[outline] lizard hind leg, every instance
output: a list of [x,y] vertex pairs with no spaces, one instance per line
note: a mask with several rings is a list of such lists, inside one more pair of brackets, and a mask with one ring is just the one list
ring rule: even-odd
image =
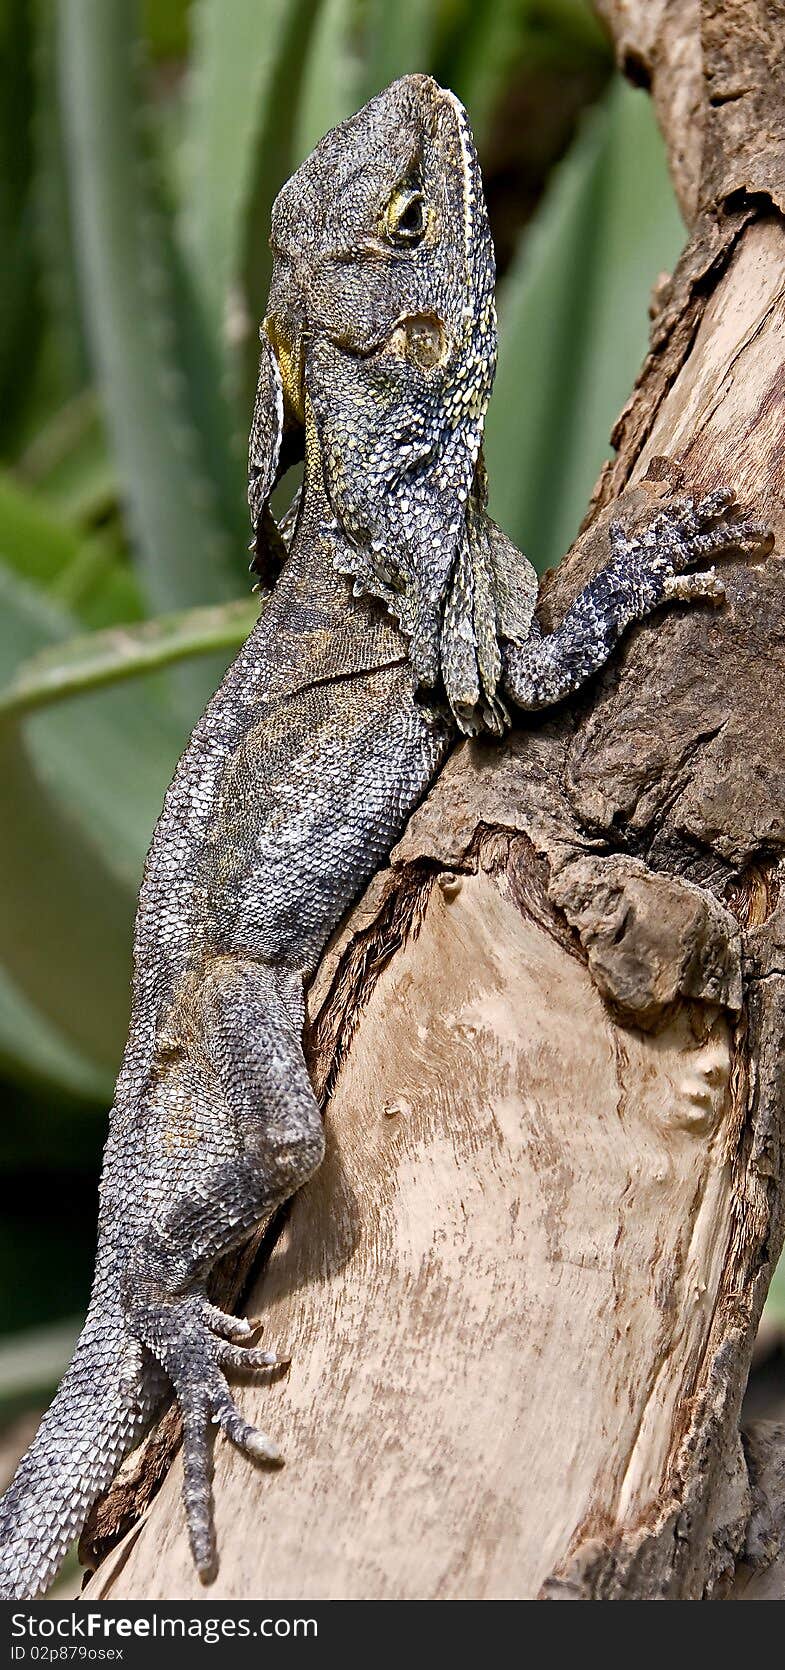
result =
[[[210,1438],[213,1424],[253,1459],[275,1464],[283,1459],[274,1441],[246,1421],[234,1403],[225,1376],[227,1370],[266,1371],[285,1365],[289,1359],[247,1343],[256,1326],[222,1311],[208,1299],[205,1281],[217,1258],[245,1240],[258,1222],[296,1190],[321,1162],[324,1144],[322,1117],[307,1074],[302,1045],[304,1002],[300,975],[249,960],[214,958],[189,1015],[193,1056],[208,1088],[200,1102],[198,1136],[173,1186],[171,1149],[164,1140],[172,1116],[165,1097],[161,1109],[161,1139],[148,1174],[148,1197],[155,1204],[126,1271],[125,1291],[129,1325],[164,1370],[173,1387],[183,1417],[183,1496],[193,1557],[202,1580],[210,1581],[217,1561],[212,1505]],[[196,1094],[189,1113],[195,1118]]]

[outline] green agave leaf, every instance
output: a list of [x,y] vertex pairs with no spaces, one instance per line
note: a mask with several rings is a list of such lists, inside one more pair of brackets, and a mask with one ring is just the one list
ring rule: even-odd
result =
[[142,24],[145,36],[155,57],[179,57],[186,52],[188,37],[188,17],[190,0],[143,0],[142,13]]
[[608,35],[596,14],[592,0],[526,0],[527,8],[532,17],[532,23],[535,28],[538,17],[546,21],[553,33],[563,41],[583,53],[599,51],[605,56],[609,56],[611,50]]
[[[169,779],[197,715],[180,716],[169,701],[166,675],[153,672],[137,683],[75,693],[70,701],[50,704],[30,712],[24,727],[25,752],[45,794],[54,798],[129,898],[132,914],[142,863]],[[43,605],[39,594],[0,572],[0,672],[9,682],[22,662],[48,646],[79,635],[74,618],[52,605]],[[3,727],[2,735],[10,734],[17,728],[10,724]],[[224,667],[230,657],[225,650],[218,661]]]
[[0,966],[0,1070],[4,1077],[35,1085],[42,1091],[54,1089],[88,1101],[108,1105],[111,1099],[113,1083],[111,1074],[98,1068],[93,1061],[81,1053],[36,1009],[34,1005],[14,984],[5,969]]
[[39,587],[50,601],[58,600],[88,625],[105,625],[118,619],[135,619],[141,613],[139,593],[132,572],[122,560],[119,541],[105,533],[84,535],[62,515],[55,515],[43,499],[6,472],[0,471],[0,563]]
[[249,602],[87,637],[77,634],[73,618],[7,571],[0,570],[0,674],[7,682],[6,718],[0,726],[0,768],[5,810],[0,825],[0,871],[14,881],[5,891],[0,919],[0,959],[14,988],[67,1044],[104,1073],[116,1067],[128,1019],[131,932],[143,860],[168,782],[187,738],[190,722],[174,718],[157,670],[174,659],[220,653],[222,666],[253,623],[256,611]]
[[198,330],[158,205],[152,172],[142,145],[135,75],[137,7],[132,0],[63,0],[57,12],[61,102],[67,155],[70,201],[75,228],[84,306],[102,397],[137,540],[139,566],[147,595],[156,609],[228,598],[237,584],[231,547],[237,524],[224,518],[225,483],[232,474],[220,413],[205,414],[205,399],[218,380],[204,371],[197,391],[189,382],[189,367],[196,361],[209,369],[216,350],[205,335],[198,355],[189,335],[189,359],[182,354],[183,316],[190,334]]
[[33,0],[32,11],[35,22],[35,95],[32,126],[35,174],[33,227],[41,269],[41,287],[47,309],[54,347],[54,359],[62,394],[83,389],[90,376],[89,356],[79,287],[73,225],[68,202],[67,170],[58,92],[57,37],[56,10],[48,0]]
[[413,0],[367,0],[365,31],[365,86],[361,89],[360,102],[364,101],[387,86],[401,75],[425,71],[429,68],[436,20],[436,7]]
[[481,149],[487,138],[491,119],[503,88],[509,83],[525,54],[532,55],[533,47],[529,0],[478,0],[463,7],[459,20],[455,17],[449,38],[443,43],[439,66],[440,76],[450,84],[469,110],[477,144]]
[[0,719],[18,718],[39,707],[49,706],[72,696],[155,671],[187,658],[237,648],[246,639],[258,616],[258,602],[251,598],[230,604],[191,610],[125,627],[116,627],[76,637],[40,652],[21,665],[10,683],[0,690]]
[[135,574],[126,563],[120,560],[122,554],[118,534],[104,533],[85,539],[73,561],[50,587],[50,595],[86,625],[97,629],[119,622],[132,622],[142,617],[143,607]]
[[[128,1015],[131,930],[143,855],[186,730],[176,728],[150,681],[130,696],[121,690],[75,698],[70,705],[33,715],[23,731],[11,722],[0,727],[0,778],[5,812],[0,820],[0,871],[14,883],[4,888],[0,919],[0,959],[13,986],[35,1011],[87,1060],[107,1072],[116,1066]],[[0,673],[10,678],[18,664],[44,647],[74,634],[74,619],[6,570],[0,570]]]
[[35,363],[41,325],[32,201],[32,150],[29,113],[32,101],[32,22],[29,6],[5,4],[0,12],[0,247],[4,264],[0,289],[0,433],[6,443],[13,436],[29,402],[31,364]]
[[559,169],[523,239],[518,258],[499,291],[500,366],[486,429],[492,512],[541,569],[558,560],[574,538],[608,447],[609,430],[629,391],[647,345],[649,296],[659,274],[673,265],[683,240],[683,230],[667,172],[664,152],[647,96],[616,82],[603,108],[592,115]]
[[237,364],[248,350],[264,305],[269,267],[267,248],[270,209],[275,193],[290,171],[292,133],[296,119],[298,88],[319,0],[233,0],[229,7],[221,0],[196,0],[193,7],[192,88],[186,116],[181,234],[207,332],[219,345],[230,387],[237,385]]
[[0,957],[11,981],[56,1030],[92,1062],[108,1069],[117,1063],[127,1019],[133,893],[103,860],[101,849],[48,787],[14,727],[0,730],[0,766],[6,810],[0,825],[0,865],[14,885],[5,889],[0,924]]
[[575,535],[603,461],[610,455],[609,432],[628,396],[649,343],[649,305],[654,284],[674,267],[685,241],[685,231],[668,173],[666,154],[649,96],[619,80],[611,91],[600,216],[595,230],[591,282],[587,298],[583,352],[572,404],[572,442],[569,461],[562,475],[562,513],[555,521],[552,549],[561,554]]
[[88,524],[104,516],[113,508],[120,491],[116,463],[110,452],[96,394],[92,388],[85,388],[45,417],[23,451],[15,460],[14,471],[19,484],[40,496],[46,505],[75,526]]
[[68,1318],[44,1327],[25,1330],[0,1343],[0,1402],[46,1391],[58,1382],[69,1362],[81,1324],[81,1318]]
[[499,364],[485,430],[485,449],[489,473],[491,513],[542,569],[554,555],[549,544],[554,502],[563,463],[563,436],[577,354],[580,350],[585,253],[591,248],[592,226],[601,191],[602,153],[608,116],[598,113],[587,123],[556,174],[522,240],[516,261],[499,289]]
[[41,505],[33,494],[18,485],[10,474],[0,470],[0,558],[24,577],[44,585],[56,580],[78,556],[80,545],[79,535],[66,522],[56,519]]
[[350,115],[362,101],[362,82],[364,71],[356,40],[357,0],[323,0],[311,37],[306,57],[293,137],[293,166],[297,166],[312,150],[323,135]]
[[529,79],[541,67],[555,66],[585,68],[587,63],[612,62],[610,45],[591,9],[591,0],[452,0],[451,4],[437,10],[438,23],[434,57],[436,77],[456,91],[471,113],[472,125],[481,152],[491,136],[492,123],[506,91],[524,68]]

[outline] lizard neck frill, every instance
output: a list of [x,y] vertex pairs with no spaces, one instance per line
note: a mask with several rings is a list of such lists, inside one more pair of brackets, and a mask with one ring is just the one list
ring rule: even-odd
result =
[[0,1597],[4,1599],[34,1599],[46,1592],[73,1540],[83,1526],[91,1506],[113,1478],[121,1461],[149,1421],[150,1409],[139,1379],[134,1383],[134,1359],[124,1344],[128,1335],[118,1327],[117,1318],[92,1303],[69,1366],[31,1446],[20,1461],[13,1480],[0,1501]]

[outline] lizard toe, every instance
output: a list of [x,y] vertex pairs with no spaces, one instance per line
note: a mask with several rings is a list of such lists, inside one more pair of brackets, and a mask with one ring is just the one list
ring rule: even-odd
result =
[[215,1334],[228,1340],[247,1339],[261,1327],[260,1321],[254,1321],[225,1312],[217,1306],[206,1301],[203,1313],[204,1320],[208,1328]]
[[277,1445],[263,1432],[246,1421],[237,1408],[225,1383],[221,1379],[221,1384],[212,1388],[210,1396],[213,1420],[237,1447],[253,1458],[280,1466],[284,1459]]
[[183,1499],[192,1556],[202,1582],[211,1582],[217,1568],[216,1542],[213,1515],[211,1438],[213,1425],[218,1425],[228,1438],[251,1458],[278,1466],[284,1458],[272,1439],[246,1421],[237,1408],[225,1380],[224,1371],[259,1372],[284,1367],[290,1359],[247,1343],[259,1329],[259,1323],[230,1315],[208,1301],[203,1289],[189,1294],[145,1304],[143,1312],[137,1314],[136,1336],[151,1350],[172,1383],[183,1420]]
[[773,531],[767,524],[743,515],[739,520],[732,525],[732,544],[739,552],[746,555],[766,555],[772,550],[775,540]]
[[244,1372],[249,1372],[289,1366],[291,1357],[251,1346],[240,1346],[227,1342],[219,1344],[217,1352],[217,1361],[223,1369],[231,1368]]
[[719,515],[708,526],[704,524],[702,530],[687,537],[684,542],[686,561],[684,565],[691,567],[724,554],[731,556],[735,553],[742,555],[763,554],[772,547],[773,537],[770,530],[761,523],[734,514],[729,516]]
[[706,571],[693,572],[671,576],[664,583],[664,598],[668,601],[689,601],[703,599],[716,603],[724,601],[726,594],[724,584],[713,568]]
[[695,504],[694,508],[696,521],[704,525],[724,515],[730,508],[735,505],[736,497],[735,491],[727,484],[723,484],[708,493]]
[[217,1556],[213,1511],[210,1429],[212,1416],[211,1404],[204,1388],[191,1381],[177,1385],[177,1395],[183,1423],[183,1501],[192,1556],[202,1582],[211,1582],[216,1570]]
[[[202,1583],[211,1583],[217,1571],[217,1553],[212,1485],[212,1426],[217,1425],[235,1445],[251,1458],[278,1466],[283,1460],[280,1450],[271,1438],[245,1420],[236,1406],[217,1362],[205,1353],[199,1366],[191,1346],[186,1372],[173,1378],[183,1426],[183,1502],[192,1556]],[[241,1358],[251,1358],[250,1366],[270,1368],[279,1362],[273,1353],[245,1351],[227,1344],[223,1348],[233,1363]]]

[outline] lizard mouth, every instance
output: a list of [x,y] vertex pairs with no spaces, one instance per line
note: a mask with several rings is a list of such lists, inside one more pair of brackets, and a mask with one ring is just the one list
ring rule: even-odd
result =
[[270,314],[265,318],[263,327],[273,349],[281,376],[285,414],[288,419],[304,425],[304,380],[305,362],[304,347],[301,335],[291,340],[287,337],[276,320]]

